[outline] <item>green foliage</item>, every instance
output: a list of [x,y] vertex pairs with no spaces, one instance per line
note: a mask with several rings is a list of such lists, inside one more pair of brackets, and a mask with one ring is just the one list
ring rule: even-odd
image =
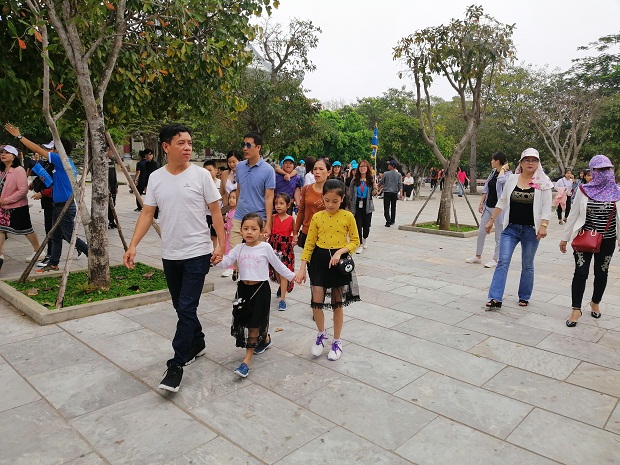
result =
[[[163,271],[137,262],[136,267],[130,270],[121,265],[110,268],[111,283],[109,290],[99,290],[88,283],[88,272],[71,272],[67,282],[67,290],[63,303],[63,307],[67,307],[77,305],[120,297],[130,296],[135,294],[167,289],[167,285]],[[60,281],[60,276],[54,276],[36,279],[30,279],[21,284],[16,281],[6,281],[9,285],[28,296],[37,302],[51,309],[55,307]]]
[[591,43],[586,46],[579,47],[578,50],[599,51],[599,55],[576,59],[573,60],[573,66],[570,72],[574,75],[575,80],[586,86],[598,89],[605,93],[611,93],[620,91],[620,34],[613,34],[601,37],[596,41]]
[[577,166],[585,166],[590,158],[597,154],[604,154],[611,158],[614,162],[615,166],[620,166],[620,93],[603,98],[599,114],[592,124],[589,141],[585,147],[580,162]]

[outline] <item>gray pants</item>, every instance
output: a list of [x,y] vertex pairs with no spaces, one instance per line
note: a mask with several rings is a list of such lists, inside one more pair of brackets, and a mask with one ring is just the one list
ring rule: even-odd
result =
[[[485,204],[480,221],[480,225],[478,233],[476,255],[481,257],[484,247],[485,240],[487,235],[485,230],[485,226],[491,218],[492,213],[494,209],[490,209]],[[503,212],[494,220],[495,232],[495,248],[493,257],[496,262],[499,257],[499,251],[500,239],[503,229]]]

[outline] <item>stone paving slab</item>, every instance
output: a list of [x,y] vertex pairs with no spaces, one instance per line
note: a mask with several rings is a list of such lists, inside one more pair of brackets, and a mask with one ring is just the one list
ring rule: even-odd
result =
[[[271,320],[272,349],[254,358],[249,378],[241,379],[232,372],[244,355],[230,336],[231,304],[236,284],[213,268],[206,279],[216,290],[203,296],[198,311],[206,337],[207,353],[185,369],[181,389],[176,395],[156,389],[172,354],[170,343],[176,320],[170,301],[148,304],[41,328],[0,299],[0,384],[5,388],[0,403],[0,464],[36,465],[169,464],[175,465],[250,464],[435,464],[470,463],[483,464],[618,463],[620,439],[620,262],[613,261],[600,321],[585,312],[576,329],[563,324],[569,313],[572,257],[557,252],[562,228],[553,224],[538,250],[534,293],[527,309],[517,306],[520,253],[514,253],[503,309],[486,313],[487,292],[494,270],[463,262],[475,249],[475,239],[450,238],[383,228],[380,211],[375,215],[368,248],[355,257],[363,302],[345,308],[344,355],[336,363],[309,353],[317,332],[310,311],[308,285],[297,286],[287,297],[288,310],[276,311],[277,299],[273,296]],[[6,244],[2,277],[17,276],[26,265],[19,258],[29,246],[23,237],[12,236]],[[124,232],[131,232],[137,216],[134,200],[124,191],[116,200]],[[140,260],[161,266],[159,238],[150,230],[138,250]],[[422,202],[398,202],[397,221],[412,221]],[[123,249],[115,231],[110,232],[110,263],[120,264]],[[35,204],[30,211],[37,234],[43,231],[42,214]],[[433,220],[438,207],[434,198],[421,216],[421,221]],[[470,215],[463,199],[455,199],[460,220]],[[333,314],[326,311],[326,324],[332,336]],[[70,265],[84,268],[84,258]]]

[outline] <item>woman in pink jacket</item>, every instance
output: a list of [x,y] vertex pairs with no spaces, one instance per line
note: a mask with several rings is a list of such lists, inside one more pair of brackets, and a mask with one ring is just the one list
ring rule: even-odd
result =
[[[0,148],[0,269],[4,261],[3,248],[7,233],[26,236],[35,252],[39,249],[39,240],[33,229],[30,217],[27,194],[28,194],[28,182],[25,170],[21,165],[17,149],[9,145]],[[27,262],[32,259],[34,253],[25,257]]]

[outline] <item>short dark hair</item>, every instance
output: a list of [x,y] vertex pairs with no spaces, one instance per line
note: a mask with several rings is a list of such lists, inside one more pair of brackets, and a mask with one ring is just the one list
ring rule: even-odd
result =
[[217,168],[215,160],[211,159],[207,159],[209,160],[205,160],[203,164],[203,167],[212,166],[216,168]]
[[191,130],[187,126],[177,123],[173,124],[167,125],[160,130],[159,137],[160,144],[166,143],[170,144],[173,138],[179,134],[185,132],[191,135]]
[[332,166],[328,158],[319,158],[314,162],[313,167],[313,169],[316,164],[317,163],[321,161],[325,164],[327,172],[328,171],[330,171]]
[[347,208],[346,187],[343,181],[337,178],[328,179],[324,184],[322,194],[324,195],[329,192],[334,192],[343,199],[341,203],[340,208]]
[[[21,166],[21,160],[19,156],[14,156],[13,159],[11,166],[11,168],[15,168]],[[0,163],[0,171],[4,172],[6,168],[4,164],[5,163]]]
[[503,152],[499,151],[499,152],[494,153],[491,158],[493,160],[499,161],[500,162],[502,166],[506,164],[507,160],[507,157]]
[[71,156],[70,155],[74,147],[73,143],[69,140],[64,138],[61,138],[60,140],[65,150],[67,156]]
[[274,206],[275,204],[275,200],[279,198],[283,200],[287,205],[290,205],[291,203],[291,198],[288,193],[283,192],[279,192],[281,193],[276,194],[274,198]]
[[264,221],[261,216],[254,212],[249,212],[251,213],[248,213],[243,217],[241,223],[241,227],[244,223],[249,220],[256,220],[258,225],[261,230],[264,228]]
[[237,162],[243,161],[244,158],[241,152],[237,150],[233,149],[234,150],[230,150],[227,154],[227,162],[229,158],[234,157],[239,161]]
[[154,153],[152,149],[148,148],[147,148],[143,150],[143,156],[146,157],[146,155],[151,154],[153,154]]
[[244,139],[247,138],[251,138],[254,140],[254,144],[262,146],[263,144],[263,139],[261,134],[255,131],[250,131],[244,135]]

